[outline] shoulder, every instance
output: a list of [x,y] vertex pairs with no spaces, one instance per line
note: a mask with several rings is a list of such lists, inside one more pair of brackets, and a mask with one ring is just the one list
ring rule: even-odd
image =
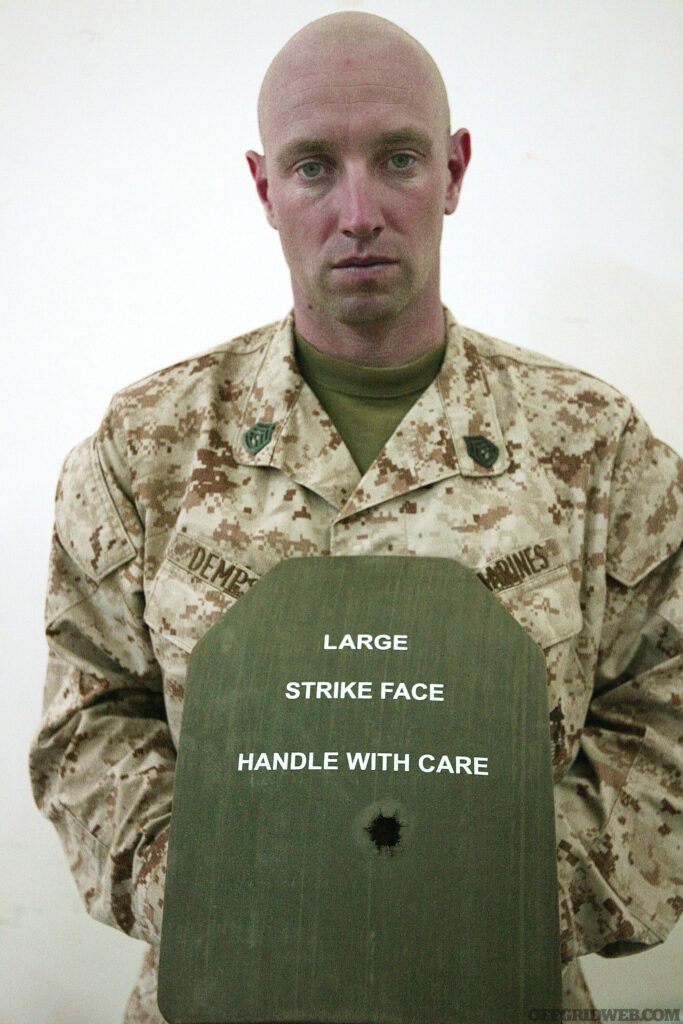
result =
[[536,458],[567,503],[585,502],[587,515],[604,517],[608,523],[607,564],[610,574],[627,585],[634,584],[679,548],[683,534],[683,463],[673,450],[653,436],[650,429],[630,400],[613,386],[591,374],[545,356],[467,328],[461,328],[464,342],[476,351],[504,426],[522,417]]
[[123,388],[113,396],[110,411],[116,420],[133,419],[137,421],[148,418],[161,423],[165,417],[173,418],[188,407],[197,408],[202,399],[209,400],[213,393],[235,397],[240,383],[260,361],[261,357],[279,324],[272,323],[240,335],[213,348],[163,368]]
[[462,329],[463,337],[474,346],[491,381],[514,389],[530,410],[552,417],[561,408],[590,415],[594,424],[604,418],[625,426],[633,412],[633,407],[629,399],[613,386],[592,374],[538,352],[515,345],[467,327]]
[[550,357],[466,327],[461,329],[464,344],[472,346],[494,401],[502,427],[522,417],[530,439],[540,458],[557,467],[564,476],[574,467],[596,467],[596,459],[608,474],[619,445],[619,439],[637,413],[628,397],[608,383],[592,374]]
[[270,324],[244,334],[202,353],[159,370],[120,390],[113,397],[95,436],[95,449],[106,478],[139,503],[148,492],[154,497],[160,489],[180,494],[198,447],[217,443],[217,432],[238,418],[253,385],[254,378],[278,324]]
[[125,462],[141,462],[149,467],[154,460],[177,457],[184,462],[193,448],[195,440],[209,421],[218,419],[227,424],[239,416],[252,387],[254,378],[269,344],[280,324],[273,323],[248,332],[204,352],[163,368],[120,390],[113,396],[97,434],[99,445],[110,451],[113,462],[119,456]]

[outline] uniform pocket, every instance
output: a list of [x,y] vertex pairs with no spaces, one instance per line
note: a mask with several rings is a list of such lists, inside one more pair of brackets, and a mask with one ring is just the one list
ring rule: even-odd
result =
[[545,658],[550,724],[551,756],[555,783],[561,778],[576,755],[576,747],[585,719],[591,695],[591,687],[582,670],[574,648],[574,639],[582,629],[583,619],[577,591],[567,566],[563,565],[502,592],[496,596],[542,650]]
[[181,533],[174,537],[160,566],[145,610],[145,620],[152,631],[189,653],[212,625],[257,581],[258,577],[252,570],[236,562],[231,556],[203,538]]
[[97,583],[133,558],[137,552],[125,528],[105,481],[94,438],[89,438],[71,451],[65,461],[56,495],[55,518],[56,531],[63,548],[85,576]]
[[577,591],[566,566],[561,566],[541,576],[532,578],[497,595],[500,601],[541,648],[546,649],[578,634],[582,628],[583,620]]

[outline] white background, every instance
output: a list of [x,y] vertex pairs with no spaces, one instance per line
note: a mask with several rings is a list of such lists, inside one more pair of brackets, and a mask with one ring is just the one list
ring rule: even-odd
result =
[[[112,391],[156,369],[284,314],[290,303],[288,280],[275,233],[265,224],[242,154],[258,144],[254,101],[268,61],[291,33],[316,16],[350,6],[391,17],[419,38],[440,64],[450,93],[454,125],[471,129],[474,153],[456,216],[445,223],[443,296],[461,322],[588,369],[628,393],[659,436],[680,449],[682,441],[680,323],[681,237],[681,0],[431,0],[364,3],[184,0],[5,0],[0,3],[2,222],[0,285],[2,296],[2,650],[0,765],[3,799],[0,845],[0,1024],[118,1024],[142,946],[85,917],[52,830],[32,806],[25,765],[30,736],[38,721],[44,657],[41,618],[54,485],[67,449],[96,428]],[[682,928],[664,948],[619,962],[587,961],[599,1006],[680,1007]]]

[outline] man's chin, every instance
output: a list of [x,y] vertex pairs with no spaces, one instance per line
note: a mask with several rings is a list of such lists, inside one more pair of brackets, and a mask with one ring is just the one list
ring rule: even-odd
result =
[[403,305],[397,294],[357,294],[353,296],[337,297],[331,304],[330,312],[338,322],[351,326],[369,325],[387,320],[398,314]]

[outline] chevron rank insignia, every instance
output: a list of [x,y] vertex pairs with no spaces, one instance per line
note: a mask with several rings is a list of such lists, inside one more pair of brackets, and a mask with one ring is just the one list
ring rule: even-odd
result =
[[245,448],[251,454],[255,454],[264,448],[270,441],[272,437],[275,425],[274,423],[258,421],[244,433],[242,440]]
[[496,461],[499,455],[499,449],[492,441],[482,435],[477,435],[473,436],[465,436],[465,442],[468,453],[473,460],[485,468],[490,468]]

